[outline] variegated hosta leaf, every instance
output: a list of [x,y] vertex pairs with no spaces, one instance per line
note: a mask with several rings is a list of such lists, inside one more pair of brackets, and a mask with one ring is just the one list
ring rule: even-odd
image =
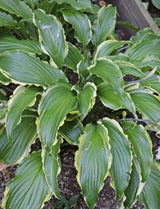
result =
[[6,77],[0,72],[0,83],[7,85],[7,84],[11,83],[11,80],[10,79]]
[[77,119],[75,119],[70,121],[65,121],[63,126],[61,127],[60,128],[58,132],[59,132],[61,136],[62,134],[63,139],[64,137],[66,141],[72,145],[78,145],[79,143],[79,138],[81,134],[82,136],[83,130],[83,126],[79,120]]
[[135,156],[137,157],[140,164],[141,170],[142,182],[145,182],[149,174],[152,162],[152,143],[150,138],[148,134],[141,125],[137,125],[132,122],[124,121],[123,123],[124,129],[124,133],[128,135],[128,138],[131,143],[132,144]]
[[159,193],[160,191],[160,164],[155,162],[152,166],[150,175],[149,176],[147,180],[143,190],[142,191],[142,192],[138,198],[141,202],[145,205],[146,209],[159,209],[160,203]]
[[51,0],[57,2],[59,4],[65,3],[69,4],[74,8],[77,10],[84,10],[91,9],[92,8],[91,1],[89,0],[77,0],[79,1],[75,0]]
[[110,169],[111,159],[109,141],[107,130],[103,126],[99,124],[95,125],[91,124],[88,124],[85,129],[84,133],[80,138],[79,150],[77,151],[75,159],[75,165],[78,172],[77,179],[82,189],[83,195],[89,208],[94,208],[95,205],[98,198],[98,194],[101,189],[102,189],[104,180],[107,176],[108,172],[109,167]]
[[97,47],[97,49],[94,57],[94,61],[95,61],[99,58],[101,57],[105,57],[109,55],[115,50],[123,46],[123,45],[129,43],[125,41],[124,41],[108,40],[103,42]]
[[110,140],[111,149],[112,159],[112,163],[110,171],[111,179],[111,184],[116,191],[116,200],[118,201],[122,196],[124,192],[128,185],[129,180],[131,171],[131,163],[132,157],[130,149],[130,146],[127,138],[126,135],[124,135],[123,131],[119,124],[114,120],[108,118],[104,118],[102,122],[103,125],[108,129],[108,133]]
[[160,1],[156,0],[152,0],[153,5],[159,9],[160,9]]
[[44,52],[41,49],[39,42],[32,40],[33,41],[29,40],[19,40],[17,39],[13,36],[6,36],[1,38],[0,39],[0,53],[2,53],[8,51],[14,51],[18,50],[34,53],[40,54]]
[[24,87],[20,86],[14,91],[13,95],[8,104],[8,112],[6,120],[6,128],[7,134],[9,138],[10,141],[12,141],[12,133],[17,124],[19,123],[21,119],[21,115],[24,109],[28,106],[33,106],[36,100],[36,95],[40,93],[36,87]]
[[131,61],[138,60],[138,61],[141,60],[147,56],[153,56],[159,58],[160,58],[159,47],[160,49],[160,39],[153,39],[148,41],[144,40],[142,41],[134,44],[126,50],[125,54],[129,57]]
[[32,10],[23,2],[19,0],[0,0],[0,8],[12,14],[14,14],[18,16],[19,17],[23,17],[25,19],[32,18]]
[[72,25],[75,31],[75,37],[77,40],[77,41],[81,43],[85,46],[87,46],[91,38],[91,25],[90,21],[86,15],[75,10],[70,8],[62,11],[63,13],[64,19]]
[[67,42],[66,42],[64,33],[63,28],[61,24],[57,19],[55,16],[47,15],[45,14],[43,10],[36,10],[34,14],[34,22],[38,29],[39,33],[39,37],[42,47],[43,51],[51,57],[56,65],[61,68],[63,66],[64,60],[67,54],[68,50]]
[[139,69],[131,63],[124,61],[116,61],[116,63],[119,67],[124,77],[124,75],[133,75],[134,75],[134,76],[142,78],[145,77],[145,74]]
[[79,102],[79,106],[80,112],[82,115],[82,119],[84,119],[87,114],[91,109],[95,103],[96,93],[97,88],[96,87],[94,83],[91,83],[87,82],[82,91],[80,91],[78,96]]
[[114,7],[110,5],[107,7],[103,7],[98,11],[97,18],[95,21],[92,29],[93,31],[92,41],[95,46],[99,45],[101,42],[105,41],[108,36],[112,33],[115,27],[116,19],[116,11],[115,7]]
[[81,78],[80,81],[84,82],[84,78],[87,78],[89,75],[88,67],[91,65],[90,54],[91,53],[86,53],[85,58],[84,56],[83,60],[80,61],[77,66],[77,69],[79,77]]
[[152,78],[149,80],[144,81],[140,82],[140,85],[144,87],[146,87],[150,89],[155,92],[155,91],[160,94],[160,76],[157,76],[157,78]]
[[151,121],[156,123],[159,119],[160,121],[160,99],[152,94],[148,92],[143,90],[138,89],[130,92],[129,92],[134,103],[137,109],[142,115],[145,118],[151,120]]
[[46,147],[50,149],[52,145],[56,144],[57,140],[56,138],[58,129],[62,124],[67,114],[72,111],[77,110],[77,98],[73,93],[71,90],[71,86],[69,84],[59,83],[46,90],[48,91],[44,94],[44,95],[41,103],[39,109],[39,113],[40,115],[37,122],[40,139],[42,143],[42,146]]
[[76,46],[70,43],[68,43],[69,49],[67,56],[64,61],[64,65],[65,65],[70,68],[75,72],[77,72],[77,65],[83,58],[82,54],[81,53]]
[[132,44],[134,44],[141,41],[148,40],[146,41],[156,39],[160,39],[160,35],[158,34],[153,33],[151,28],[146,28],[143,30],[139,30],[141,31],[137,32],[135,36],[132,36],[130,40]]
[[97,93],[101,100],[104,105],[105,106],[114,110],[116,110],[124,108],[128,109],[128,110],[134,114],[135,114],[135,109],[133,101],[132,101],[130,96],[127,92],[123,91],[121,94],[115,90],[113,86],[110,84],[105,83],[101,83],[98,87],[98,89]]
[[116,91],[121,92],[122,92],[122,85],[121,83],[122,79],[122,75],[120,70],[116,64],[110,60],[105,58],[99,58],[96,63],[96,64],[89,67],[89,70],[91,74],[95,74],[96,75],[102,79],[107,83],[111,84]]
[[1,66],[2,71],[11,78],[21,83],[30,84],[35,84],[47,86],[51,85],[56,81],[61,79],[62,80],[66,80],[66,78],[62,71],[60,71],[57,69],[42,61],[33,55],[30,55],[24,52],[16,51],[18,52],[9,52],[0,56],[0,60]]
[[54,194],[56,197],[60,199],[60,196],[58,188],[58,178],[57,178],[59,174],[61,169],[60,165],[59,158],[58,154],[60,150],[60,145],[62,141],[60,137],[58,137],[58,139],[57,143],[53,146],[52,145],[51,151],[46,150],[48,149],[42,148],[42,157],[43,169],[46,179],[47,182],[51,190]]
[[4,162],[6,164],[11,164],[18,163],[29,153],[31,144],[32,144],[35,139],[36,135],[36,128],[35,121],[36,115],[34,115],[31,113],[30,112],[31,116],[26,117],[26,116],[22,119],[21,123],[15,128],[13,132],[12,142],[11,144],[7,136],[7,134],[5,128],[2,128],[0,135],[0,160]]
[[2,208],[9,209],[9,208],[16,209],[41,209],[43,206],[45,201],[46,201],[50,198],[51,194],[51,192],[49,187],[46,181],[44,173],[42,168],[41,151],[38,151],[33,153],[24,159],[16,171],[16,174],[14,180],[10,181],[6,188],[2,204]]
[[132,169],[130,177],[129,184],[127,188],[124,193],[126,198],[125,202],[124,203],[125,208],[130,208],[132,204],[136,201],[136,198],[140,184],[140,177],[136,167],[133,161],[132,168]]
[[6,14],[5,12],[1,12],[0,10],[0,26],[9,26],[16,27],[17,25],[17,21],[14,19],[13,18],[10,14]]

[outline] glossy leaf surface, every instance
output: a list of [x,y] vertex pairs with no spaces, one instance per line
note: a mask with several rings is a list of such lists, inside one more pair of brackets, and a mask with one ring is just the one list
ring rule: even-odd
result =
[[0,26],[9,26],[16,27],[17,23],[18,22],[14,19],[13,18],[10,14],[6,14],[5,12],[1,12],[0,10]]
[[107,130],[101,125],[96,125],[88,124],[85,129],[84,134],[80,138],[79,150],[77,151],[76,156],[75,165],[77,169],[78,173],[77,178],[80,185],[82,189],[83,194],[89,208],[93,208],[95,205],[98,198],[98,194],[101,189],[102,189],[104,180],[107,176],[108,172],[108,170],[110,167],[110,163],[111,159],[108,141],[108,137]]
[[124,206],[128,208],[130,208],[133,203],[135,202],[138,190],[140,183],[140,179],[139,174],[133,162],[132,169],[130,177],[129,184],[127,188],[124,193],[126,198],[125,203],[124,201]]
[[121,82],[122,80],[122,75],[117,65],[110,60],[108,59],[102,58],[98,60],[97,60],[96,64],[90,67],[89,68],[90,73],[96,75],[102,79],[107,83],[111,84],[116,91],[120,92],[122,88]]
[[[28,88],[20,86],[14,91],[13,95],[8,104],[8,112],[6,120],[6,128],[7,134],[9,138],[10,141],[12,141],[12,134],[13,130],[20,121],[21,119],[21,115],[23,110],[28,106],[33,106],[36,100],[36,95],[40,93],[37,88],[34,87]],[[17,110],[18,108],[18,112]]]
[[51,189],[51,190],[57,198],[60,198],[60,196],[58,188],[58,180],[57,178],[60,172],[60,165],[58,153],[59,153],[61,140],[59,136],[57,143],[51,148],[51,152],[45,149],[46,148],[42,149],[42,156],[43,168],[48,184]]
[[35,24],[38,28],[39,34],[39,39],[41,43],[43,51],[50,56],[57,66],[61,68],[63,65],[65,57],[66,57],[68,48],[67,43],[65,39],[63,28],[61,24],[57,19],[55,16],[47,15],[41,10],[36,10],[34,14],[34,22]]
[[115,50],[121,47],[128,42],[124,41],[120,41],[112,40],[108,40],[103,42],[97,47],[97,48],[94,58],[96,60],[101,57],[105,57],[109,55]]
[[77,41],[81,43],[85,46],[88,44],[91,38],[91,25],[90,21],[87,16],[87,15],[84,14],[72,9],[65,9],[67,10],[63,10],[63,15],[65,20],[71,24],[72,24],[73,27],[75,31],[75,37],[77,40]]
[[125,121],[123,122],[124,128],[124,133],[128,135],[128,138],[131,143],[133,147],[134,153],[138,159],[140,164],[142,180],[142,182],[145,182],[149,174],[152,162],[152,143],[150,138],[148,134],[144,129],[143,127],[139,125],[135,125],[134,123],[130,122],[125,122]]
[[19,17],[23,17],[25,19],[32,18],[32,12],[30,8],[23,2],[19,0],[0,0],[0,8],[12,14],[14,14],[18,16]]
[[98,11],[97,18],[95,21],[92,29],[93,31],[92,41],[95,46],[99,45],[101,42],[105,41],[107,37],[111,34],[114,29],[116,20],[116,10],[113,6],[109,5],[108,7],[103,7]]
[[80,91],[78,96],[79,102],[79,106],[80,112],[82,115],[82,119],[84,119],[87,114],[91,109],[93,106],[95,102],[96,95],[96,91],[97,89],[94,83],[86,83],[86,84],[83,89],[84,90]]
[[11,80],[5,76],[0,72],[0,82],[3,84],[7,84],[11,83]]
[[34,117],[27,117],[23,118],[20,124],[15,128],[13,132],[12,142],[11,144],[7,136],[7,134],[5,129],[4,127],[2,131],[1,129],[0,138],[0,160],[4,162],[6,164],[13,164],[21,161],[24,157],[26,155],[29,153],[31,144],[32,144],[35,139],[36,135],[36,128],[35,121],[35,116],[33,115]]
[[133,75],[134,75],[134,76],[142,78],[145,77],[145,74],[139,69],[132,64],[128,62],[124,61],[116,61],[116,63],[119,67],[124,77],[124,75]]
[[98,86],[98,91],[97,93],[101,100],[104,105],[105,106],[114,110],[118,110],[119,109],[125,108],[132,112],[133,114],[135,111],[135,109],[134,104],[131,99],[130,95],[126,92],[124,92],[121,94],[115,90],[111,84],[103,83]]
[[151,120],[151,121],[156,123],[160,118],[160,101],[157,97],[146,91],[140,90],[137,90],[130,92],[131,97],[138,111],[142,114],[144,118]]
[[131,154],[130,147],[128,140],[124,134],[122,129],[118,123],[114,120],[108,118],[104,118],[102,122],[104,126],[108,129],[108,133],[110,140],[112,159],[112,163],[110,171],[111,179],[111,184],[116,191],[116,200],[119,200],[123,194],[128,184],[130,176],[129,175],[131,171],[131,162],[132,158]]
[[160,203],[159,193],[160,183],[160,165],[157,161],[157,163],[154,163],[152,166],[151,172],[149,176],[142,192],[138,198],[141,202],[145,205],[146,209],[151,209],[151,208],[155,209],[159,209]]
[[65,76],[62,72],[46,63],[42,61],[33,55],[30,55],[24,52],[23,52],[17,51],[19,52],[12,52],[1,55],[0,58],[1,67],[2,71],[6,73],[9,77],[21,83],[30,84],[36,84],[41,85],[48,86],[52,84],[59,79],[66,80]]
[[125,53],[130,59],[131,61],[134,60],[142,60],[142,58],[143,58],[150,55],[154,56],[158,58],[159,57],[160,59],[159,47],[160,49],[160,40],[156,39],[154,39],[147,41],[146,40],[139,42],[141,43],[136,43],[127,49]]
[[64,61],[64,65],[65,65],[70,68],[75,72],[77,72],[77,65],[83,58],[82,54],[80,52],[76,46],[70,43],[68,43],[69,49],[67,56]]
[[63,126],[61,128],[60,126],[59,132],[62,136],[63,137],[67,140],[67,142],[71,144],[72,145],[77,145],[79,144],[79,140],[78,142],[80,135],[82,135],[83,131],[83,126],[78,119],[75,119],[70,121],[65,121]]
[[7,36],[0,38],[0,53],[1,53],[9,51],[14,51],[18,50],[34,53],[41,54],[44,52],[41,49],[41,47],[39,43],[39,42],[31,40],[19,40],[17,39],[13,36]]
[[59,126],[61,126],[67,114],[77,109],[77,100],[76,96],[74,96],[72,90],[71,92],[71,87],[69,84],[65,84],[61,83],[63,84],[57,84],[47,90],[48,91],[44,94],[43,99],[40,105],[39,110],[39,114],[40,114],[39,118],[37,122],[40,139],[42,143],[42,146],[46,147],[50,149],[57,141],[56,137]]
[[43,207],[45,201],[46,201],[50,198],[51,194],[50,188],[49,187],[46,181],[45,176],[43,172],[42,166],[41,153],[40,151],[33,153],[24,159],[17,169],[15,179],[9,183],[6,189],[4,198],[2,204],[2,208],[10,209],[8,208],[17,209],[27,209],[25,208],[34,209],[39,209]]

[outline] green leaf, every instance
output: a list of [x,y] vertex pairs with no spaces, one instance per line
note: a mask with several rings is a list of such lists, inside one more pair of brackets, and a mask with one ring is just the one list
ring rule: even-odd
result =
[[131,92],[129,92],[133,101],[134,102],[137,109],[142,115],[144,119],[145,118],[151,120],[154,124],[154,122],[156,123],[159,119],[160,121],[160,102],[159,98],[146,91],[138,89]]
[[101,42],[105,41],[108,36],[112,33],[115,27],[116,19],[116,11],[115,7],[114,7],[110,5],[107,7],[103,7],[98,11],[97,18],[95,21],[92,29],[93,31],[92,41],[95,46],[99,45]]
[[23,17],[25,19],[32,18],[32,10],[23,2],[19,0],[0,0],[0,8],[12,14],[14,14],[18,16],[19,17]]
[[121,21],[117,21],[116,24],[124,27],[132,30],[135,32],[141,31],[140,30],[140,28],[133,25],[127,22]]
[[160,1],[158,0],[152,0],[153,5],[159,9],[160,9]]
[[82,80],[82,83],[86,83],[86,80],[85,80],[88,76],[89,78],[89,72],[87,68],[91,65],[90,54],[90,52],[88,52],[83,59],[83,60],[80,61],[77,66],[78,75],[79,75],[81,79],[80,78],[80,83]]
[[38,2],[38,0],[24,0],[25,3],[29,5],[33,10],[35,6]]
[[0,53],[3,53],[9,51],[14,51],[18,50],[34,53],[41,54],[44,52],[41,49],[41,47],[39,43],[39,42],[31,40],[19,40],[17,39],[13,36],[7,36],[0,38]]
[[96,52],[94,56],[94,60],[95,62],[98,58],[102,57],[105,57],[109,55],[115,50],[123,46],[123,45],[129,43],[125,41],[124,41],[108,40],[103,42],[97,47],[97,48]]
[[116,63],[119,67],[124,77],[124,75],[133,75],[134,75],[134,76],[142,78],[145,77],[145,74],[139,69],[131,63],[130,62],[122,61],[116,61]]
[[91,39],[91,25],[90,21],[86,15],[75,10],[70,8],[62,11],[63,13],[64,19],[72,25],[75,31],[75,37],[77,40],[79,42],[83,44],[83,46],[87,46],[89,42]]
[[6,12],[1,12],[0,10],[0,26],[7,26],[16,27],[17,25],[17,21],[14,19],[13,18],[11,15],[4,13]]
[[57,2],[59,4],[65,3],[69,4],[74,8],[77,10],[84,10],[91,9],[92,8],[91,1],[89,0],[77,0],[79,1],[75,0],[52,0],[53,2]]
[[12,144],[10,142],[7,136],[6,130],[4,127],[1,131],[0,136],[0,160],[4,162],[6,164],[11,164],[18,163],[29,153],[31,144],[33,143],[36,138],[35,137],[37,136],[36,131],[36,127],[35,123],[36,115],[34,115],[31,113],[30,112],[30,116],[24,116],[20,124],[14,129],[13,133],[13,137]]
[[134,162],[133,161],[132,169],[130,177],[129,184],[127,188],[124,193],[126,198],[125,202],[124,203],[125,208],[130,208],[133,203],[135,202],[138,191],[140,184],[140,179],[139,174],[137,170]]
[[153,33],[151,28],[145,28],[145,29],[140,31],[136,33],[136,35],[131,37],[130,42],[131,40],[132,44],[134,44],[138,42],[146,40],[146,41],[160,38],[159,34],[157,34]]
[[[5,120],[7,112],[7,105],[0,102],[0,124],[4,124],[5,122]],[[2,97],[3,100],[2,96],[4,95],[0,94],[0,101]]]
[[82,115],[82,119],[86,118],[85,117],[92,108],[95,103],[96,93],[97,88],[96,87],[94,83],[89,83],[89,82],[85,84],[84,88],[80,91],[78,96],[79,102],[79,106],[80,112]]
[[82,54],[81,53],[76,46],[70,43],[68,43],[69,49],[68,54],[64,61],[64,65],[65,65],[70,68],[75,72],[77,72],[77,65],[83,58]]
[[126,50],[125,54],[128,56],[131,61],[137,60],[139,61],[146,57],[147,56],[153,56],[159,58],[160,58],[159,47],[160,49],[160,40],[158,39],[154,39],[152,40],[143,40],[140,42],[134,44]]
[[47,86],[51,85],[56,81],[60,79],[65,80],[66,80],[66,76],[62,72],[37,58],[36,56],[27,54],[28,53],[18,51],[16,52],[12,52],[4,54],[3,53],[0,57],[1,68],[4,73],[11,78],[21,83],[28,84],[35,84]]
[[96,75],[102,79],[107,83],[111,84],[116,91],[118,92],[122,91],[122,85],[121,83],[122,79],[122,75],[120,70],[116,64],[110,60],[105,58],[99,58],[96,63],[96,64],[89,67],[89,70],[91,74],[95,74]]
[[144,87],[146,87],[152,90],[153,91],[155,91],[160,94],[160,79],[157,75],[157,78],[152,78],[149,80],[144,81],[140,82],[140,85]]
[[122,129],[118,123],[114,120],[108,118],[104,118],[102,121],[102,124],[108,129],[108,133],[110,140],[112,159],[112,163],[110,171],[111,179],[111,184],[116,191],[116,200],[118,201],[122,196],[126,188],[127,188],[130,176],[131,168],[131,163],[132,157],[130,149],[130,146],[127,138],[124,134]]
[[128,135],[128,138],[131,143],[132,144],[135,156],[138,158],[140,165],[141,170],[142,182],[145,182],[150,172],[150,170],[153,158],[152,157],[152,143],[150,138],[148,134],[141,125],[135,125],[135,123],[131,122],[127,122],[125,121],[122,123],[124,127],[124,133]]
[[138,198],[141,202],[145,205],[146,209],[159,209],[160,203],[159,193],[160,183],[160,164],[155,162],[152,166],[151,172],[149,176],[142,192]]
[[69,143],[72,145],[77,145],[79,144],[79,140],[78,142],[80,135],[82,135],[83,131],[83,126],[78,119],[75,119],[71,121],[65,121],[63,126],[62,127],[61,126],[59,130],[60,136],[61,134],[63,138],[64,137],[67,141]]
[[39,151],[33,153],[24,159],[22,163],[21,163],[16,171],[16,175],[14,179],[15,180],[10,181],[5,191],[5,195],[2,204],[2,208],[9,209],[9,208],[16,209],[24,209],[28,208],[31,209],[39,209],[43,207],[45,201],[46,201],[50,198],[51,194],[51,192],[44,175],[42,167],[41,152]]
[[9,138],[10,141],[12,141],[12,133],[17,124],[19,123],[21,119],[21,115],[24,109],[28,106],[33,106],[36,100],[36,95],[40,93],[36,87],[32,87],[28,88],[20,86],[14,91],[12,98],[9,100],[8,105],[8,112],[6,120],[6,128],[7,134]]
[[61,68],[63,66],[64,60],[68,52],[68,48],[64,33],[63,28],[61,24],[54,15],[46,15],[43,10],[36,10],[34,14],[34,22],[38,29],[39,33],[39,39],[41,43],[43,51],[51,57],[56,65]]
[[41,103],[39,109],[39,113],[40,115],[38,121],[37,119],[38,130],[41,142],[43,147],[46,147],[50,149],[52,145],[56,144],[57,140],[56,137],[58,129],[62,124],[67,114],[77,109],[77,98],[73,93],[71,90],[71,86],[68,84],[59,83],[48,89],[44,95]]
[[60,150],[60,145],[62,141],[59,136],[57,143],[53,146],[52,145],[51,151],[49,151],[44,148],[42,150],[42,155],[43,169],[45,174],[46,180],[49,186],[56,197],[60,199],[61,197],[59,193],[58,186],[58,178],[57,178],[59,174],[61,169],[60,166],[59,158],[58,154]]
[[85,199],[89,208],[94,208],[95,205],[98,198],[98,194],[101,189],[102,189],[104,180],[107,176],[108,174],[108,170],[110,167],[111,160],[110,149],[108,142],[109,142],[107,130],[102,125],[98,124],[96,125],[88,124],[85,129],[84,133],[80,138],[79,150],[76,152],[75,161],[75,165],[78,172],[77,179],[82,189],[82,192]]
[[98,89],[97,93],[101,100],[104,105],[105,106],[114,110],[116,110],[124,108],[128,109],[128,110],[134,114],[135,114],[135,109],[133,101],[132,101],[130,96],[127,92],[123,91],[124,92],[120,94],[120,93],[116,91],[112,85],[107,83],[102,83],[98,86]]
[[72,207],[76,207],[77,203],[77,201],[80,195],[78,194],[79,195],[75,195],[71,197],[69,201],[69,205]]
[[0,72],[0,82],[3,84],[7,85],[12,82],[11,81],[10,79],[6,77]]

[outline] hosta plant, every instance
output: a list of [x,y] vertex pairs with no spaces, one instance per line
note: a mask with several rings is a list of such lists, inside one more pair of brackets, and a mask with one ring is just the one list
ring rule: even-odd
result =
[[[1,208],[10,209],[38,209],[43,207],[44,203],[53,195],[61,199],[58,187],[57,179],[60,172],[59,150],[64,140],[78,148],[75,157],[75,166],[77,170],[77,180],[81,188],[85,200],[89,208],[94,208],[97,200],[99,191],[103,188],[103,182],[107,176],[111,176],[111,186],[116,190],[116,202],[121,202],[121,206],[128,208],[138,199],[144,204],[147,209],[158,209],[160,204],[159,194],[160,190],[160,164],[153,159],[151,140],[147,130],[153,130],[159,133],[160,123],[160,35],[152,33],[150,29],[140,31],[128,41],[118,41],[114,33],[116,21],[116,8],[110,5],[99,9],[88,0],[71,1],[47,0],[40,1],[36,0],[0,0],[1,29],[0,46],[0,79],[1,83],[0,92],[0,115],[1,119],[0,132],[0,159],[5,165],[19,164],[15,178],[7,184]],[[42,143],[38,151],[30,152],[30,148],[37,138]],[[77,77],[73,81],[71,77]],[[72,76],[69,76],[72,69]]]

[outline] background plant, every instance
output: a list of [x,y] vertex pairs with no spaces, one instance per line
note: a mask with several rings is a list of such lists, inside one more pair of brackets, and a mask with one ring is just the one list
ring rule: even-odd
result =
[[[7,164],[19,163],[14,180],[10,181],[6,189],[2,207],[15,209],[22,208],[42,208],[43,204],[54,194],[57,198],[61,199],[58,189],[57,178],[60,172],[59,151],[64,139],[69,143],[78,147],[75,158],[75,165],[78,173],[77,178],[78,182],[81,187],[84,198],[89,208],[94,208],[99,192],[102,188],[104,179],[109,175],[111,176],[111,185],[115,189],[117,204],[120,199],[123,205],[129,208],[137,198],[148,208],[158,209],[160,202],[159,197],[160,167],[158,162],[153,161],[151,140],[146,130],[153,129],[158,132],[160,124],[160,100],[159,96],[160,90],[159,80],[160,66],[160,35],[152,33],[149,28],[139,32],[128,41],[118,41],[113,34],[116,22],[116,9],[110,5],[98,10],[97,6],[93,6],[90,1],[82,0],[78,2],[74,0],[66,1],[46,0],[42,1],[30,0],[21,1],[17,0],[0,0],[1,16],[0,62],[1,68],[0,74],[1,88],[0,97],[1,109],[0,160]],[[38,137],[41,143],[41,149],[30,154],[30,148]],[[73,84],[69,83],[67,75],[70,68],[77,76],[77,82]],[[126,82],[123,78],[128,74],[132,75],[132,81]],[[105,117],[101,116],[100,111],[107,110]],[[10,83],[15,84],[13,94]],[[138,122],[143,122],[146,126],[142,126]]]

